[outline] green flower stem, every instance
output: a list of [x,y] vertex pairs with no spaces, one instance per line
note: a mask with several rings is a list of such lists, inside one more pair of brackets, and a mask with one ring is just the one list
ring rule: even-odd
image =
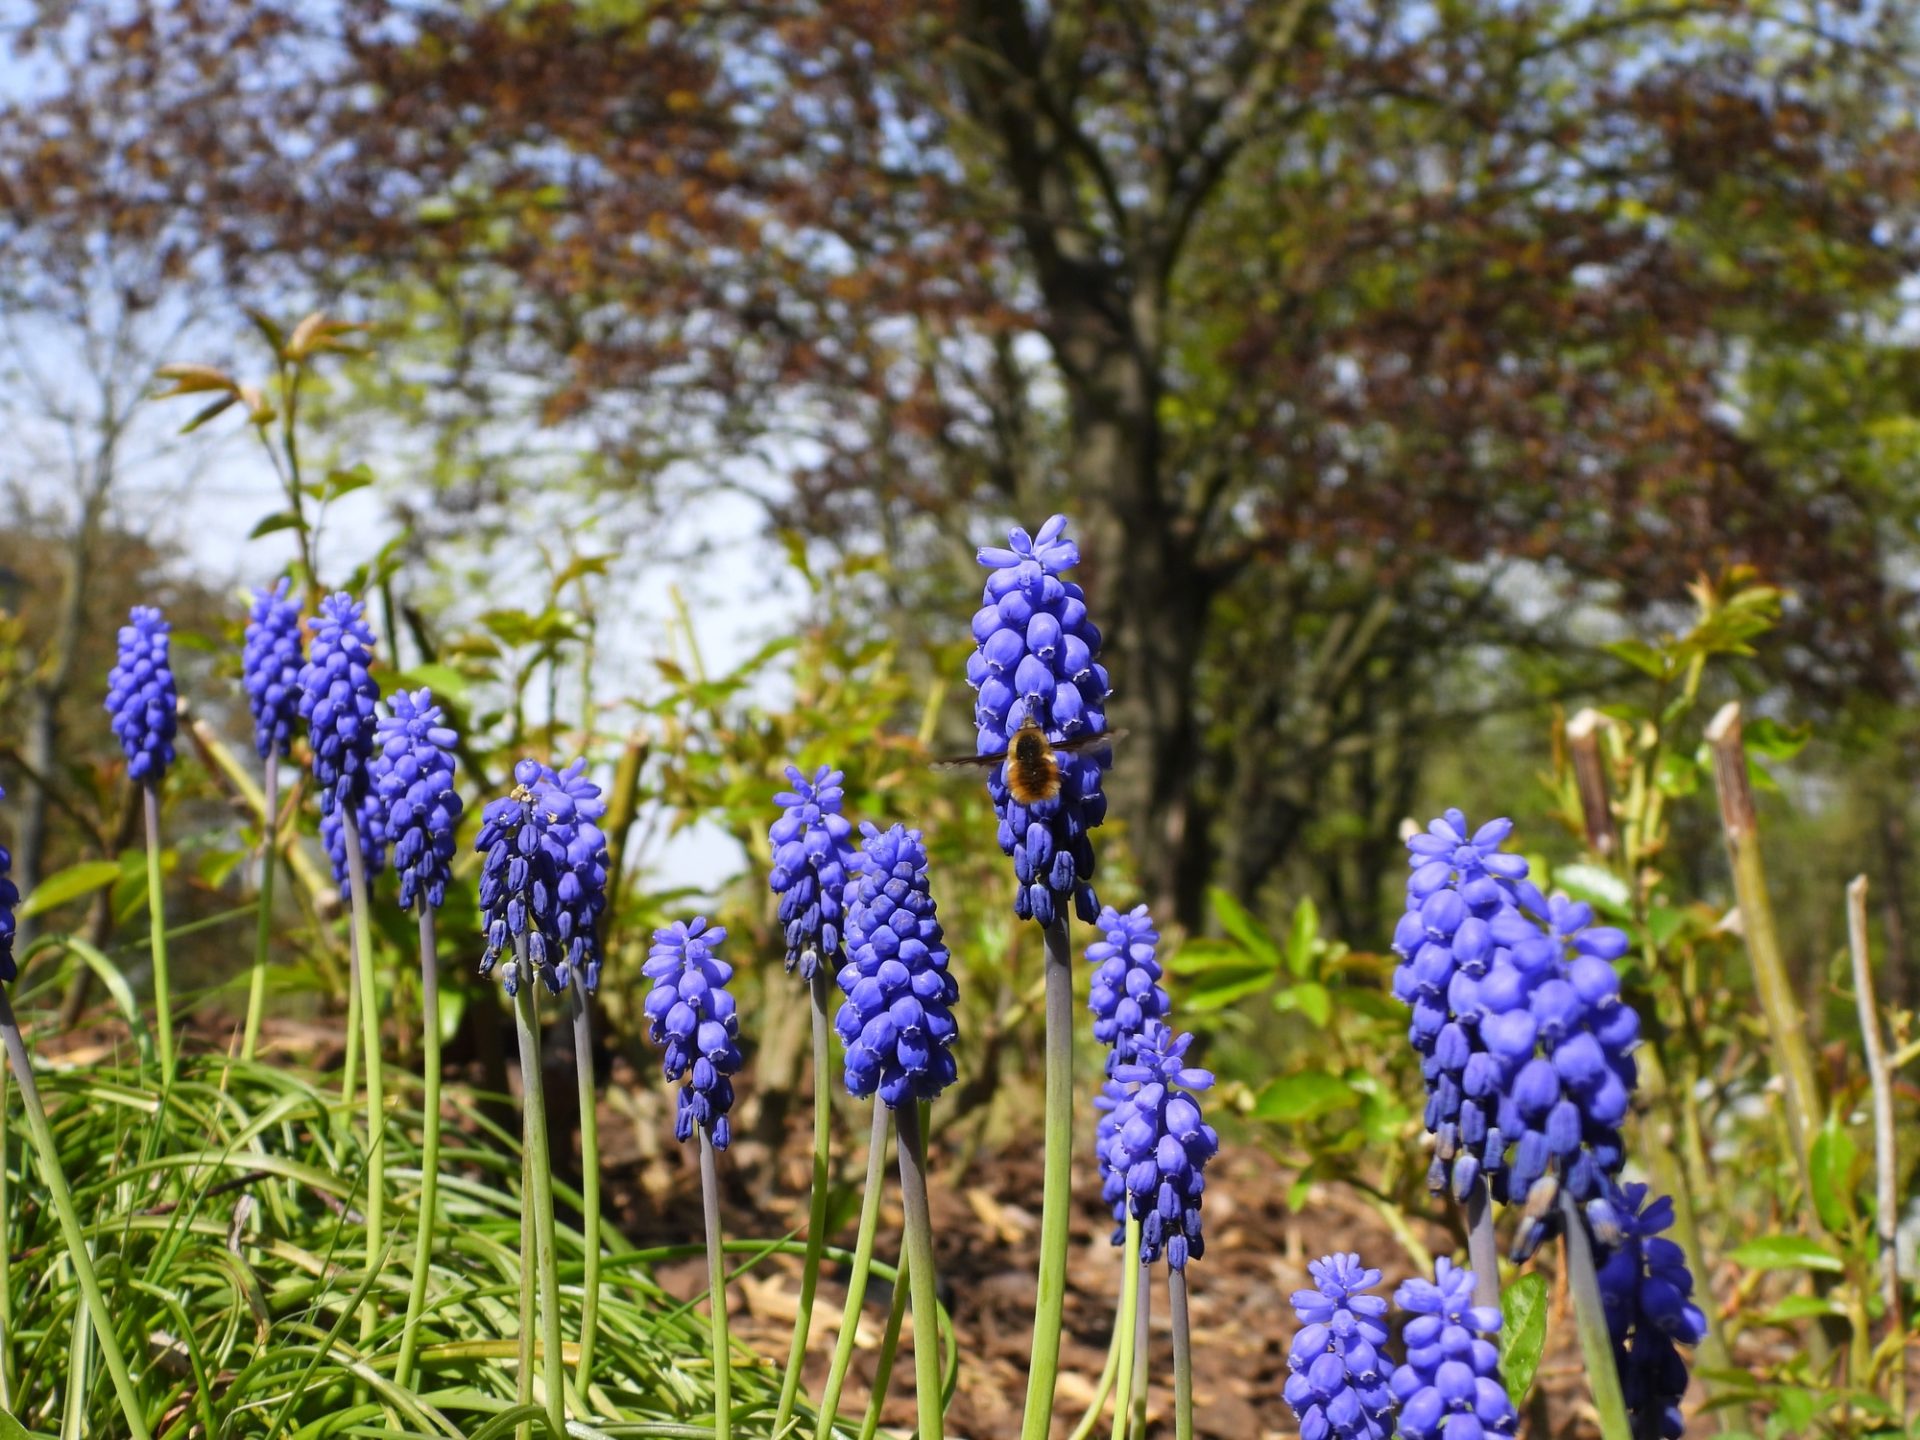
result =
[[174,1070],[174,1048],[163,892],[164,883],[158,788],[153,782],[142,785],[144,808],[147,858],[148,896],[157,1041],[163,1081],[170,1083]]
[[565,1373],[560,1324],[556,1245],[547,1119],[540,1047],[536,988],[541,982],[524,961],[517,960],[519,973],[514,1000],[522,1071],[523,1107],[523,1149],[532,1189],[529,1203],[538,1253],[539,1314],[544,1365],[545,1401],[552,1435],[565,1434]]
[[1140,1220],[1129,1212],[1126,1222],[1121,1304],[1115,1322],[1115,1335],[1119,1350],[1115,1390],[1116,1398],[1112,1434],[1115,1440],[1126,1440],[1130,1420],[1135,1366],[1137,1358],[1136,1325],[1143,1267],[1140,1262]]
[[903,1251],[894,1277],[889,1316],[878,1358],[868,1409],[858,1440],[875,1440],[888,1390],[904,1317],[911,1277],[909,1257]]
[[4,1042],[8,1065],[18,1083],[32,1141],[36,1149],[51,1202],[59,1220],[69,1260],[74,1271],[133,1440],[151,1440],[138,1395],[114,1331],[114,1317],[99,1286],[90,1255],[31,1068],[31,1064],[7,995],[0,989],[0,1041]]
[[731,1360],[727,1312],[724,1254],[722,1245],[717,1172],[711,1134],[706,1125],[698,1123],[703,1206],[708,1259],[715,1394],[715,1440],[729,1440],[731,1433]]
[[1145,1438],[1147,1428],[1151,1295],[1151,1288],[1147,1281],[1147,1267],[1143,1267],[1135,1322],[1134,1349],[1134,1370],[1132,1380],[1132,1433]]
[[360,959],[357,929],[349,926],[349,1005],[346,1025],[341,1094],[341,1103],[343,1110],[352,1104],[357,1088],[360,1035]]
[[11,1279],[11,1261],[12,1243],[8,1222],[12,1213],[9,1201],[8,1165],[11,1138],[7,1120],[10,1105],[8,1093],[12,1073],[10,1067],[0,1067],[0,1407],[11,1412],[14,1408],[12,1356],[13,1321]]
[[242,1061],[250,1062],[255,1058],[264,1006],[267,966],[272,928],[273,897],[278,851],[277,819],[279,754],[276,749],[266,758],[264,776],[262,879],[257,903],[258,911],[254,961],[250,979],[248,1001],[241,1052]]
[[433,1243],[437,1226],[438,1165],[441,1136],[441,1043],[439,1019],[437,949],[433,909],[421,895],[418,914],[423,1024],[422,1030],[423,1134],[420,1160],[421,1180],[417,1216],[417,1240],[401,1348],[394,1375],[395,1386],[405,1390],[412,1373],[419,1344],[419,1327],[429,1286]]
[[[877,1100],[874,1104],[866,1177],[853,1262],[833,1358],[817,1418],[815,1440],[830,1440],[844,1383],[855,1347],[858,1327],[865,1301],[886,1175],[886,1154],[892,1113]],[[809,1252],[814,1247],[809,1236]]]
[[1176,1440],[1193,1440],[1193,1385],[1187,1289],[1183,1270],[1170,1268],[1168,1274],[1168,1293],[1173,1345],[1175,1420]]
[[[519,1406],[532,1406],[535,1340],[534,1336],[537,1314],[535,1294],[540,1255],[531,1204],[528,1198],[532,1188],[530,1151],[523,1145],[520,1195],[521,1237],[520,1292],[519,1297],[516,1401]],[[517,1429],[518,1440],[530,1440],[532,1428],[530,1420]]]
[[1498,1249],[1487,1182],[1484,1175],[1476,1175],[1464,1203],[1468,1237],[1469,1262],[1474,1276],[1474,1305],[1496,1309],[1500,1308],[1501,1286],[1499,1272]]
[[910,1102],[895,1113],[899,1132],[898,1154],[904,1217],[904,1244],[911,1266],[910,1292],[915,1326],[914,1348],[916,1395],[920,1440],[943,1440],[944,1427],[937,1317],[936,1277],[927,1186],[926,1149],[919,1104]]
[[1122,1271],[1122,1297],[1116,1301],[1115,1320],[1105,1363],[1092,1400],[1068,1440],[1087,1440],[1095,1427],[1108,1399],[1114,1390],[1121,1351],[1122,1331],[1120,1323],[1121,1306],[1124,1302],[1125,1268],[1123,1264]]
[[1071,1173],[1074,1103],[1072,1057],[1073,1002],[1070,937],[1066,917],[1059,914],[1045,930],[1045,1065],[1044,1176],[1037,1295],[1022,1440],[1048,1440],[1057,1379],[1071,1213]]
[[1576,1323],[1589,1385],[1603,1440],[1635,1440],[1615,1363],[1613,1347],[1599,1289],[1589,1232],[1581,1208],[1564,1191],[1559,1199],[1564,1223],[1564,1247]]
[[[358,960],[358,983],[356,989],[360,1002],[360,1032],[365,1057],[368,1142],[366,1229],[367,1272],[376,1273],[383,1252],[385,1193],[384,1108],[383,1075],[370,922],[371,901],[357,822],[350,810],[342,816],[350,889],[351,923]],[[377,1319],[377,1309],[367,1311],[369,1328]]]
[[800,1388],[825,1237],[830,1181],[831,1101],[830,1054],[828,1040],[828,977],[825,962],[817,963],[809,985],[811,999],[814,1100],[814,1151],[807,1252],[804,1260],[800,1294],[784,1379],[772,1430],[776,1436],[783,1432],[792,1414]]
[[582,1232],[585,1262],[579,1352],[574,1381],[583,1395],[589,1387],[598,1328],[600,1275],[603,1249],[601,1222],[601,1184],[590,999],[580,967],[572,967],[570,1003],[580,1115],[582,1175]]

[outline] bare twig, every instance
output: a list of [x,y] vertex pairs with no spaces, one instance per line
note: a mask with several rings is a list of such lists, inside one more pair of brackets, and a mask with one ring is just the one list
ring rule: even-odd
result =
[[1603,758],[1600,753],[1599,732],[1609,721],[1598,711],[1589,707],[1578,712],[1567,724],[1565,734],[1576,782],[1589,848],[1605,860],[1613,861],[1620,854],[1620,836],[1611,808]]
[[[1876,1225],[1880,1251],[1883,1298],[1891,1335],[1904,1335],[1896,1238],[1899,1206],[1897,1157],[1891,1072],[1879,1024],[1869,950],[1867,910],[1868,877],[1862,873],[1847,886],[1848,932],[1857,1007],[1872,1098],[1876,1171]],[[1904,1357],[1896,1359],[1896,1374],[1904,1368]]]

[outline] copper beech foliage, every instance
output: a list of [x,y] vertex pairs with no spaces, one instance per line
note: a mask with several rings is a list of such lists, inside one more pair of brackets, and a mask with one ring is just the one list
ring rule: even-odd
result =
[[1341,803],[1401,814],[1440,660],[1476,643],[1525,647],[1553,633],[1507,601],[1504,577],[1633,611],[1677,600],[1695,575],[1745,561],[1796,592],[1795,653],[1814,695],[1905,688],[1905,612],[1885,580],[1890,508],[1876,475],[1798,455],[1754,377],[1767,357],[1861,342],[1914,259],[1913,21],[1894,6],[1539,0],[1241,0],[1038,4],[1025,0],[377,3],[371,0],[77,0],[12,39],[59,79],[0,119],[0,197],[14,234],[53,252],[96,227],[142,227],[244,290],[295,282],[328,295],[418,284],[442,298],[466,385],[482,374],[533,392],[545,424],[576,425],[631,475],[668,451],[714,453],[782,437],[798,480],[781,518],[830,535],[983,505],[1035,517],[1062,490],[1090,529],[1089,582],[1108,622],[1139,784],[1129,800],[1154,888],[1194,919],[1200,883],[1224,857],[1243,886],[1269,875],[1341,772]]

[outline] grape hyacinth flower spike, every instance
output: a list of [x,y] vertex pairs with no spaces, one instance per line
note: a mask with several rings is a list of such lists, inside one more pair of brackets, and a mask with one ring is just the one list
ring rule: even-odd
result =
[[731,1432],[731,1369],[715,1152],[726,1148],[730,1140],[728,1113],[734,1099],[730,1078],[741,1066],[735,1000],[726,987],[734,971],[716,952],[727,932],[700,917],[656,930],[643,972],[653,983],[645,1003],[651,1041],[664,1047],[666,1078],[682,1081],[676,1112],[676,1137],[683,1142],[698,1136],[708,1263],[712,1344],[715,1372],[715,1423],[717,1440],[726,1440]]
[[403,1387],[411,1375],[418,1350],[420,1318],[424,1311],[437,1213],[438,1164],[441,1138],[441,1041],[435,913],[444,902],[463,802],[454,786],[456,736],[427,689],[395,692],[376,730],[378,749],[371,766],[372,794],[382,834],[390,839],[402,908],[417,908],[421,978],[423,1121],[418,1235],[395,1382]]
[[1395,1433],[1393,1399],[1388,1382],[1386,1298],[1365,1293],[1381,1282],[1381,1271],[1365,1267],[1357,1253],[1328,1255],[1308,1265],[1315,1287],[1294,1292],[1290,1300],[1302,1326],[1290,1343],[1284,1398],[1298,1419],[1301,1440],[1326,1440],[1331,1437],[1383,1440]]
[[1399,1431],[1410,1440],[1475,1440],[1516,1434],[1517,1412],[1499,1372],[1499,1350],[1494,1338],[1504,1321],[1500,1309],[1475,1304],[1473,1273],[1444,1258],[1437,1260],[1434,1280],[1410,1279],[1397,1288],[1395,1301],[1414,1316],[1402,1334],[1407,1359],[1393,1371],[1389,1387],[1398,1408]]
[[[101,1356],[108,1371],[132,1440],[150,1440],[145,1407],[117,1338],[116,1318],[99,1284],[88,1237],[82,1227],[61,1162],[59,1148],[40,1097],[34,1070],[4,986],[0,986],[0,1044],[19,1094],[40,1170],[39,1178],[59,1224],[68,1263],[72,1266]],[[0,979],[10,984],[17,975],[14,947],[19,890],[11,877],[11,853],[0,844]]]
[[1685,1428],[1680,1403],[1689,1384],[1688,1367],[1677,1345],[1697,1346],[1706,1334],[1706,1317],[1693,1298],[1694,1282],[1681,1247],[1663,1236],[1675,1217],[1670,1197],[1648,1200],[1648,1186],[1635,1183],[1614,1191],[1610,1201],[1616,1219],[1617,1243],[1603,1247],[1598,1270],[1598,1284],[1634,1440],[1678,1440]]
[[1123,914],[1110,906],[1103,907],[1094,925],[1100,936],[1087,946],[1086,955],[1091,974],[1089,1000],[1095,1038],[1109,1048],[1107,1071],[1130,1060],[1148,1022],[1165,1019],[1170,1011],[1170,997],[1160,982],[1164,973],[1157,959],[1158,934],[1146,904]]
[[[373,831],[377,804],[372,797],[371,778],[379,688],[371,673],[375,641],[361,605],[342,592],[324,599],[312,621],[309,653],[299,676],[298,714],[307,722],[312,768],[323,819],[337,826],[352,928],[353,1009],[357,1009],[357,1040],[365,1054],[367,1119],[370,1151],[367,1166],[367,1270],[371,1276],[380,1262],[385,1217],[384,1082],[371,933],[370,859],[378,841]],[[355,1085],[354,1018],[351,1014],[343,1088],[349,1096]]]
[[118,633],[118,657],[109,674],[105,706],[127,762],[127,774],[142,792],[148,867],[148,899],[158,1051],[163,1075],[170,1078],[175,1070],[170,984],[164,906],[159,790],[174,759],[178,698],[169,656],[169,626],[158,608],[135,605]]
[[1033,534],[1014,528],[1007,547],[983,546],[976,557],[990,572],[971,628],[977,647],[967,662],[967,682],[976,690],[976,755],[1006,757],[988,770],[988,788],[998,816],[998,843],[1015,865],[1014,913],[1043,926],[1046,951],[1045,1152],[1036,1314],[1021,1440],[1046,1440],[1056,1386],[1069,1238],[1073,1102],[1071,945],[1067,930],[1068,904],[1088,923],[1098,917],[1091,832],[1106,816],[1102,777],[1112,753],[1097,741],[1107,732],[1108,673],[1099,662],[1101,635],[1090,619],[1083,590],[1061,574],[1079,564],[1078,547],[1066,537],[1067,517],[1055,514]]
[[264,1008],[266,969],[271,936],[273,899],[279,854],[278,832],[280,763],[288,756],[299,713],[299,676],[304,660],[300,631],[300,605],[289,597],[289,581],[284,577],[272,588],[256,588],[243,639],[242,679],[254,725],[254,746],[263,763],[262,850],[261,884],[257,902],[255,954],[241,1051],[244,1061],[255,1057]]
[[790,973],[797,968],[809,991],[814,1082],[814,1142],[807,1248],[786,1371],[773,1425],[775,1434],[785,1429],[798,1400],[805,1351],[826,1237],[831,1107],[828,990],[843,959],[843,897],[854,856],[850,824],[842,814],[844,772],[821,765],[810,779],[796,766],[784,770],[791,789],[773,796],[780,813],[769,831],[772,859],[769,887],[778,897],[778,919],[784,934],[786,967]]
[[928,879],[928,859],[921,832],[897,824],[884,831],[865,823],[863,844],[847,904],[847,959],[837,978],[845,997],[834,1024],[846,1047],[845,1082],[856,1098],[876,1097],[894,1113],[899,1135],[899,1162],[904,1218],[904,1266],[913,1307],[919,1431],[924,1440],[941,1440],[944,1416],[937,1336],[938,1314],[922,1112],[957,1076],[951,1049],[958,1030],[951,1010],[959,995]]

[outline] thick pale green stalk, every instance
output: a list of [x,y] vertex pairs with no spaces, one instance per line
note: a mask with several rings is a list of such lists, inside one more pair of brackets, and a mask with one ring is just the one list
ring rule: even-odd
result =
[[67,1250],[126,1421],[134,1440],[149,1440],[150,1435],[136,1389],[114,1332],[114,1317],[99,1286],[85,1238],[58,1155],[58,1150],[32,1074],[31,1064],[7,995],[0,989],[0,1042],[4,1042],[8,1064],[20,1089],[30,1134],[38,1155],[48,1193],[60,1225]]
[[904,1247],[912,1267],[910,1291],[915,1327],[914,1347],[917,1408],[920,1440],[944,1440],[944,1419],[937,1317],[936,1277],[927,1186],[926,1149],[918,1103],[910,1101],[895,1112],[899,1133],[898,1153],[904,1217]]
[[1116,1301],[1115,1320],[1105,1363],[1092,1400],[1083,1416],[1071,1433],[1069,1440],[1087,1440],[1095,1427],[1109,1397],[1114,1391],[1122,1344],[1122,1331],[1120,1325],[1120,1310],[1124,1300],[1125,1268],[1123,1264],[1122,1271],[1122,1298]]
[[877,1100],[874,1104],[866,1177],[853,1262],[835,1350],[818,1414],[815,1432],[816,1440],[830,1440],[846,1376],[856,1344],[857,1332],[866,1296],[886,1174],[886,1154],[891,1112]]
[[572,969],[570,1001],[581,1130],[584,1268],[580,1345],[575,1373],[577,1389],[584,1395],[590,1383],[598,1327],[600,1274],[603,1249],[601,1223],[601,1184],[597,1122],[597,1093],[594,1074],[591,1004],[579,966]]
[[[521,1187],[521,1250],[516,1399],[517,1405],[528,1406],[532,1402],[537,1308],[535,1295],[540,1254],[530,1200],[532,1159],[523,1144]],[[519,1440],[530,1440],[532,1429],[530,1420],[519,1427],[517,1433]]]
[[538,978],[522,964],[514,1001],[522,1071],[523,1105],[523,1147],[532,1190],[530,1200],[535,1238],[539,1250],[538,1271],[540,1323],[547,1410],[553,1435],[565,1434],[565,1370],[562,1346],[548,1130],[536,1005]]
[[1142,1437],[1146,1436],[1149,1368],[1151,1289],[1144,1266],[1135,1317],[1134,1362],[1131,1403],[1133,1434]]
[[149,781],[142,786],[147,850],[148,896],[157,1041],[163,1082],[170,1083],[174,1070],[174,1050],[170,985],[163,897],[164,884],[158,787]]
[[890,1383],[910,1287],[910,1261],[903,1251],[896,1270],[888,1320],[878,1357],[871,1396],[859,1440],[875,1440]]
[[1613,1348],[1599,1288],[1589,1233],[1583,1212],[1569,1195],[1559,1197],[1564,1225],[1564,1248],[1577,1328],[1589,1385],[1603,1440],[1635,1440],[1616,1367]]
[[1464,1203],[1470,1267],[1474,1276],[1474,1304],[1499,1309],[1501,1292],[1498,1259],[1498,1246],[1487,1183],[1483,1174],[1475,1176]]
[[[368,1274],[377,1270],[384,1247],[385,1178],[383,1065],[380,1048],[379,1013],[374,971],[370,921],[371,898],[356,820],[350,809],[342,817],[350,890],[351,925],[358,955],[358,994],[360,1002],[360,1029],[366,1069],[366,1109],[369,1147],[367,1171],[366,1244]],[[376,1319],[376,1310],[368,1310],[369,1325]]]
[[423,1024],[422,1032],[423,1128],[416,1247],[401,1348],[394,1375],[395,1384],[404,1390],[410,1379],[419,1344],[419,1324],[426,1302],[437,1219],[438,1165],[442,1126],[440,1097],[442,1064],[439,1017],[437,949],[433,908],[419,896],[419,938]]
[[1168,1289],[1173,1351],[1176,1440],[1193,1440],[1193,1386],[1187,1288],[1183,1270],[1169,1268]]
[[1126,1440],[1130,1421],[1135,1367],[1137,1359],[1136,1326],[1143,1267],[1140,1262],[1140,1220],[1129,1213],[1126,1223],[1122,1298],[1115,1324],[1115,1334],[1120,1346],[1115,1389],[1116,1400],[1112,1433],[1115,1440]]
[[350,923],[349,934],[349,1002],[342,1076],[341,1099],[343,1110],[352,1104],[357,1090],[360,1037],[360,960],[357,930]]
[[279,754],[277,750],[270,753],[265,762],[262,874],[259,896],[254,961],[250,978],[248,1002],[241,1051],[242,1060],[251,1062],[255,1057],[264,1006],[268,957],[271,939],[273,898],[278,851],[277,819]]
[[791,1417],[800,1388],[824,1244],[830,1183],[831,1085],[827,1008],[829,979],[825,962],[818,961],[809,985],[811,999],[814,1101],[813,1169],[807,1245],[798,1304],[785,1374],[772,1431],[780,1435]]
[[706,1125],[696,1124],[699,1142],[703,1206],[708,1259],[715,1396],[715,1440],[729,1440],[731,1433],[731,1360],[727,1313],[725,1268],[721,1231],[717,1172],[711,1135]]
[[1070,939],[1066,917],[1060,914],[1045,929],[1045,1072],[1044,1175],[1036,1310],[1021,1440],[1048,1440],[1057,1378],[1071,1212],[1071,1171],[1074,1103],[1072,1057],[1073,1004]]

